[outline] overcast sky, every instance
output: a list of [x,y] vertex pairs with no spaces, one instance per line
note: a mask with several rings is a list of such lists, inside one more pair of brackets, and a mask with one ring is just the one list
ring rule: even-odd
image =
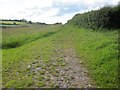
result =
[[21,19],[26,18],[24,19],[30,20],[35,22],[39,22],[52,23],[59,22],[66,23],[67,21],[68,20],[72,18],[75,14],[80,13],[94,9],[97,9],[104,6],[105,5],[115,5],[117,4],[119,0],[0,0],[0,19]]

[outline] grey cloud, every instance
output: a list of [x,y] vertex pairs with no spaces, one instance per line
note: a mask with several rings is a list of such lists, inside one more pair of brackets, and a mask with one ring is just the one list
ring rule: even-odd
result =
[[63,16],[64,14],[68,14],[77,12],[81,12],[91,9],[95,9],[97,7],[102,7],[106,5],[110,5],[112,3],[109,2],[108,4],[108,1],[100,2],[102,1],[97,1],[91,4],[88,4],[84,3],[86,4],[80,3],[72,3],[74,4],[67,2],[69,3],[65,3],[59,2],[60,3],[56,2],[53,4],[53,8],[58,8],[59,11],[58,12],[56,15],[57,16]]
[[75,4],[67,3],[69,4],[59,3],[54,3],[53,6],[53,8],[58,8],[59,11],[58,12],[56,15],[58,16],[62,16],[62,15],[76,12],[81,11],[88,9],[88,6],[86,5],[79,4]]

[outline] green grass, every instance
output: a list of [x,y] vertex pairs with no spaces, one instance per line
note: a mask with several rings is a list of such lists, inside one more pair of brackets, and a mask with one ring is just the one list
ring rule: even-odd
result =
[[[56,68],[59,64],[64,67],[64,65],[63,60],[60,60],[62,58],[57,59],[61,61],[56,64],[58,65],[54,65],[52,61],[54,55],[56,55],[54,51],[57,48],[61,45],[63,49],[72,47],[75,48],[77,54],[83,62],[83,65],[88,68],[90,76],[91,76],[94,81],[96,85],[96,87],[109,88],[118,87],[118,76],[117,70],[118,68],[118,63],[117,58],[118,54],[117,49],[118,45],[117,41],[118,39],[118,35],[117,30],[111,31],[105,31],[107,32],[99,31],[87,30],[73,26],[69,25],[65,25],[62,29],[61,26],[34,26],[26,28],[27,27],[13,29],[5,30],[3,32],[3,41],[8,43],[20,40],[20,42],[24,42],[20,47],[8,49],[3,49],[2,51],[2,55],[3,59],[2,62],[3,68],[2,66],[3,72],[3,87],[36,87],[34,86],[40,87],[44,87],[46,86],[46,82],[49,82],[51,87],[54,87],[55,83],[49,78],[49,76],[45,79],[42,78],[46,76],[44,71],[39,72],[41,76],[37,79],[41,80],[39,82],[33,81],[34,75],[33,71],[32,73],[28,67],[28,66],[35,63],[36,58],[38,61],[42,61],[42,63],[40,63],[36,62],[35,66],[36,68],[40,66],[44,69],[42,70],[47,70],[52,73],[51,74],[56,76],[57,74]],[[51,35],[45,36],[49,33],[47,32],[58,32]],[[42,36],[42,38],[38,38],[36,39],[34,38],[39,36]],[[26,40],[24,41],[24,38],[28,38],[29,37],[28,41]],[[47,66],[49,66],[52,68],[47,68]]]
[[11,28],[3,29],[2,32],[3,37],[1,38],[3,38],[2,43],[2,48],[9,49],[7,48],[12,48],[20,46],[26,43],[28,43],[36,40],[40,38],[47,37],[52,34],[53,34],[57,31],[58,31],[61,26],[55,25],[50,25],[52,26],[48,25],[49,26],[43,25],[32,25],[28,27],[13,28]]
[[74,42],[76,50],[78,53],[78,54],[82,59],[84,63],[88,68],[91,75],[91,76],[96,83],[97,86],[100,87],[118,87],[118,45],[117,41],[118,39],[118,35],[117,30],[115,31],[105,31],[107,32],[97,31],[87,30],[74,28],[73,30],[75,30],[74,33],[73,35],[72,33],[72,37],[74,37]]
[[[26,32],[26,31],[26,27],[25,30],[21,29],[22,30],[23,30],[19,35],[18,37],[23,35],[23,34],[31,31],[31,34],[36,35],[34,34],[38,35],[38,32],[40,36],[42,32],[44,36],[45,34],[44,38],[40,38],[35,40],[30,43],[23,44],[21,47],[9,49],[4,49],[2,50],[3,54],[2,57],[3,55],[2,66],[3,64],[2,70],[3,68],[3,87],[34,87],[30,84],[34,85],[33,79],[32,81],[31,77],[32,79],[34,75],[34,73],[30,73],[30,69],[27,68],[30,64],[34,62],[34,60],[39,59],[41,58],[38,58],[42,56],[42,60],[44,60],[43,63],[46,60],[50,60],[52,52],[50,51],[54,49],[53,47],[52,49],[53,45],[52,40],[50,38],[48,34],[48,32],[56,32],[60,29],[61,25],[55,25],[53,26],[46,26],[48,27],[40,26],[35,26],[34,28],[30,29],[28,28],[27,30],[30,30]],[[13,36],[12,30],[11,29],[11,34],[9,30],[8,33],[11,38],[12,36],[15,38],[17,37],[17,33],[21,31],[16,31],[16,29],[15,28],[14,34]],[[42,81],[38,83],[35,83],[37,85],[42,85]],[[4,34],[3,34],[4,36],[6,35]],[[14,36],[15,35],[16,35],[16,37]],[[27,75],[28,77],[25,76]],[[50,64],[52,64],[51,62]],[[27,35],[26,36],[27,38]],[[7,36],[6,37],[7,39]],[[31,38],[32,40],[32,37]],[[41,72],[42,74],[42,71]],[[29,82],[26,82],[27,81]]]

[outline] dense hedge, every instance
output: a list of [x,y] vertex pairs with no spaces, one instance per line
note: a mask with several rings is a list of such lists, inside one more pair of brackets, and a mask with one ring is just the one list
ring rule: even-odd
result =
[[112,29],[110,28],[120,28],[120,5],[119,5],[112,7],[113,6],[109,6],[101,8],[101,9],[88,12],[82,14],[78,14],[76,15],[70,20],[67,22],[78,26],[80,27],[89,28],[95,29],[102,28]]

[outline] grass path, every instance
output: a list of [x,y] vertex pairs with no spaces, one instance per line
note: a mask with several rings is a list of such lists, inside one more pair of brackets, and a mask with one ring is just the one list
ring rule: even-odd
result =
[[[52,38],[52,43],[54,47],[54,49],[49,48],[48,51],[52,50],[53,54],[50,56],[50,60],[44,60],[43,56],[39,57],[32,62],[32,64],[28,65],[28,69],[29,68],[33,76],[34,74],[33,80],[35,84],[34,87],[62,87],[60,88],[71,87],[73,88],[78,87],[78,88],[85,87],[93,87],[93,83],[85,67],[81,64],[79,59],[80,59],[76,54],[74,47],[72,46],[72,42],[69,37],[67,39],[66,35],[64,38],[56,38],[56,40],[53,40]],[[44,82],[40,82],[40,80],[42,81]]]
[[89,76],[88,77],[88,73],[87,70],[78,62],[80,61],[78,57],[76,56],[75,51],[74,49],[70,48],[64,50],[63,49],[59,49],[55,52],[58,53],[56,56],[62,59],[64,63],[63,65],[62,63],[63,67],[59,67],[58,69],[59,73],[59,77],[57,77],[55,81],[57,81],[56,84],[57,82],[59,86],[62,87],[70,87],[74,88],[76,87],[80,88],[85,87],[83,88],[88,87],[92,87],[91,83],[92,84],[93,83],[89,80],[91,80]]
[[[92,79],[90,78],[86,69],[83,64],[79,62],[81,62],[80,57],[77,56],[74,46],[73,42],[74,44],[74,41],[72,37],[71,38],[72,33],[70,30],[68,33],[64,33],[64,36],[58,36],[61,38],[57,38],[54,43],[55,44],[55,48],[57,48],[53,51],[55,51],[55,53],[53,57],[55,57],[62,60],[62,62],[61,66],[60,66],[57,68],[59,72],[59,77],[55,78],[57,79],[55,80],[59,87],[70,87],[74,88],[76,87],[80,88],[85,87],[83,88],[88,87],[93,87],[92,83],[93,84],[94,83],[90,80]],[[62,35],[61,33],[60,35]]]
[[79,88],[86,87],[117,87],[117,72],[116,74],[117,66],[117,60],[116,58],[117,54],[116,49],[117,45],[116,40],[117,36],[115,31],[113,32],[99,32],[86,30],[79,28],[67,25],[66,24],[63,28],[56,33],[44,38],[41,38],[16,48],[8,49],[2,51],[3,60],[2,61],[3,65],[2,69],[3,73],[2,83],[3,87],[23,87],[21,88],[30,87],[32,88],[37,87],[81,87]]
[[60,34],[64,32],[61,31],[49,37],[46,37],[42,39],[39,39],[35,41],[22,46],[14,49],[6,50],[3,51],[3,72],[3,87],[92,87],[92,83],[90,78],[87,73],[87,71],[79,62],[79,58],[76,54],[74,47],[72,38],[69,37],[71,36],[70,32],[64,34]]
[[[61,51],[63,50],[61,49],[56,51],[57,54],[53,59],[49,61],[45,61],[45,62],[42,60],[38,59],[33,62],[33,64],[31,64],[28,66],[30,69],[32,74],[33,73],[34,77],[33,79],[35,84],[37,84],[33,87],[39,87],[37,86],[44,87],[62,87],[60,88],[70,87],[74,88],[77,87],[81,88],[82,87],[92,87],[92,82],[89,80],[91,80],[89,76],[88,75],[87,71],[83,65],[79,64],[77,60],[78,58],[75,54],[74,49],[66,49],[65,51]],[[42,81],[43,79],[43,82],[40,82],[40,80]],[[48,62],[50,63],[45,63]]]

